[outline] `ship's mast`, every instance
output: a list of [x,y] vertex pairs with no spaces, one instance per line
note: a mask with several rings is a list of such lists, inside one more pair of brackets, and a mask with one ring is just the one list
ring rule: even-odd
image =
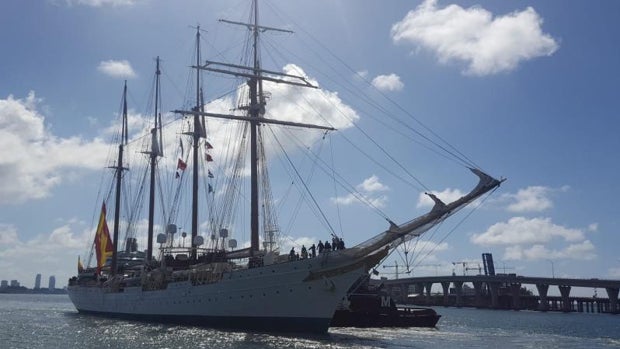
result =
[[119,231],[121,195],[121,184],[123,172],[125,169],[123,166],[123,155],[124,145],[126,145],[128,141],[127,102],[126,98],[127,96],[127,82],[125,81],[123,93],[123,107],[121,127],[121,136],[119,144],[118,158],[116,167],[111,167],[116,170],[115,206],[115,208],[113,231],[113,249],[111,267],[111,271],[112,275],[115,275],[117,271],[117,251]]
[[[262,85],[258,47],[258,40],[259,36],[258,27],[258,3],[254,0],[254,24],[252,28],[253,36],[253,57],[254,77],[250,79],[248,83],[249,87],[250,101],[249,115],[251,119],[250,124],[250,146],[251,152],[250,156],[251,176],[251,246],[250,253],[252,257],[259,249],[259,205],[258,182],[258,158],[257,135],[258,122],[261,115],[260,111],[261,107],[258,100],[263,98],[258,95],[259,90],[257,85]],[[261,87],[260,92],[263,92]]]
[[150,176],[149,205],[147,249],[147,263],[152,260],[153,244],[154,209],[155,205],[155,174],[158,156],[162,156],[161,143],[161,116],[159,113],[160,81],[160,60],[157,56],[156,61],[155,97],[155,101],[154,116],[155,116],[154,127],[151,131],[151,149],[148,153],[150,157]]
[[[198,158],[199,144],[201,133],[199,130],[201,130],[200,119],[198,114],[193,114],[193,130],[192,134],[193,138],[193,154],[192,162],[193,160],[192,185],[192,215],[191,238],[191,260],[195,261],[197,258],[197,251],[196,238],[198,234],[198,183],[199,171]],[[196,105],[195,109],[198,113],[201,109],[200,78],[200,70],[196,69]],[[201,60],[200,53],[200,28],[198,25],[196,33],[196,64],[199,65]]]
[[[206,112],[197,106],[193,111],[175,110],[175,113],[188,114],[194,115],[194,123],[197,128],[199,124],[198,116],[205,116],[219,118],[245,121],[250,123],[250,152],[251,210],[250,214],[251,236],[250,254],[254,257],[259,249],[259,201],[258,174],[259,165],[258,142],[258,125],[263,124],[274,124],[328,130],[335,130],[331,127],[263,118],[264,104],[262,81],[265,80],[277,83],[306,87],[317,88],[303,77],[262,69],[260,65],[259,40],[259,32],[274,31],[292,33],[292,31],[258,25],[258,5],[257,0],[253,1],[254,19],[251,24],[220,19],[221,22],[237,25],[245,26],[252,32],[253,48],[253,66],[249,67],[221,62],[207,61],[202,65],[198,59],[197,65],[193,68],[231,75],[238,77],[246,78],[249,90],[250,104],[248,108],[248,116],[229,115]],[[194,131],[195,143],[197,143],[196,131]],[[197,91],[197,100],[199,96]]]

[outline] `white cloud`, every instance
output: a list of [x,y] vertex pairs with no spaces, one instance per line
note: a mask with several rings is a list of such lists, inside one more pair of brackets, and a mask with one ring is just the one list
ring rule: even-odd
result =
[[84,235],[77,237],[72,230],[71,225],[67,224],[53,230],[49,236],[48,241],[53,244],[57,245],[61,247],[75,249],[80,249],[84,248],[85,244],[85,238],[88,237]]
[[126,60],[109,60],[105,61],[101,61],[97,69],[101,72],[109,76],[116,78],[134,78],[137,76],[130,63]]
[[[438,197],[442,201],[447,204],[456,200],[460,198],[465,195],[463,192],[458,189],[447,188],[441,192],[435,191],[431,191],[431,193]],[[418,208],[428,207],[432,207],[434,204],[433,200],[427,195],[424,192],[419,194],[418,202],[416,206]]]
[[377,194],[380,192],[388,191],[389,187],[381,183],[377,176],[373,175],[356,186],[358,193],[355,194],[351,193],[346,196],[331,198],[331,201],[337,204],[346,205],[350,205],[356,203],[369,203],[374,206],[380,208],[385,207],[388,200],[388,196],[381,194]]
[[[530,186],[519,190],[515,193],[510,193],[502,194],[495,202],[501,203],[502,205],[506,205],[506,210],[509,212],[519,213],[540,212],[553,208],[554,204],[551,198],[556,192],[567,192],[571,188],[568,186],[563,186],[559,188],[554,188],[542,186]],[[596,228],[593,224],[591,227]]]
[[418,249],[422,251],[430,251],[439,252],[446,251],[450,249],[449,244],[446,242],[437,243],[429,240],[419,240],[416,244],[416,249]]
[[[343,102],[337,93],[321,89],[317,81],[307,75],[302,68],[291,63],[283,67],[283,72],[286,74],[304,77],[309,83],[320,88],[309,88],[280,83],[265,81],[263,87],[269,98],[267,102],[265,117],[279,120],[332,127],[341,130],[352,127],[359,117],[355,110]],[[324,131],[298,128],[264,125],[263,134],[268,134],[265,140],[268,149],[275,149],[279,147],[273,143],[272,138],[277,138],[287,150],[292,146],[291,142],[304,147],[309,147],[324,136]],[[223,132],[223,127],[230,128],[232,123],[212,118],[209,122],[209,134],[214,137],[212,142],[219,144],[219,149],[229,148],[229,133],[238,128]],[[207,105],[206,109],[210,112],[228,114],[236,107],[236,101],[229,97],[215,100]],[[243,84],[238,93],[239,97],[247,99],[247,85]],[[273,132],[276,137],[272,137],[267,132]],[[243,127],[242,123],[234,123]]]
[[505,245],[503,260],[531,260],[554,259],[592,260],[596,257],[596,250],[591,241],[586,239],[583,230],[569,228],[554,224],[550,218],[537,218],[529,219],[522,217],[514,217],[505,222],[497,223],[493,225],[482,234],[474,234],[469,240],[475,244],[484,246]]
[[[12,96],[0,100],[0,204],[17,203],[48,197],[52,189],[70,177],[68,171],[85,170],[99,170],[106,165],[106,157],[109,152],[109,145],[99,138],[88,140],[78,137],[58,138],[45,125],[45,118],[41,113],[41,101],[32,91],[27,98],[17,99]],[[350,128],[359,117],[353,109],[342,102],[336,93],[319,89],[311,89],[266,82],[264,87],[271,95],[267,109],[268,115],[290,121],[328,125],[341,129]],[[273,131],[282,142],[284,147],[292,147],[291,142],[310,144],[323,137],[324,132],[294,131],[281,127],[274,127]],[[223,127],[231,127],[229,123],[210,121],[209,128],[210,140],[217,150],[224,152],[228,147],[230,133],[218,132]],[[130,136],[142,131],[150,129],[152,121],[148,118],[130,111],[129,116]],[[174,154],[178,145],[178,135],[182,133],[181,129],[170,127],[165,130],[164,140],[170,140],[166,145],[165,153]],[[208,106],[211,112],[229,112],[232,108],[232,98],[215,101]],[[99,128],[103,137],[116,134],[118,127],[117,120]],[[293,65],[288,65],[283,70],[289,74],[305,75],[302,69]],[[297,132],[294,138],[281,136],[285,132]],[[162,159],[163,162],[176,162],[175,156]],[[380,206],[384,201],[379,198],[371,198]],[[140,141],[131,146],[145,147]],[[306,77],[314,86],[319,84],[315,81]],[[146,147],[128,153],[139,153]],[[274,149],[273,142],[266,145]],[[322,118],[317,120],[318,114]]]
[[486,246],[493,245],[510,245],[533,244],[549,242],[554,238],[561,238],[566,241],[573,242],[584,240],[584,235],[581,230],[568,228],[552,223],[551,218],[534,218],[530,219],[523,217],[514,217],[505,222],[497,223],[488,228],[487,231],[481,234],[475,234],[470,238],[474,244]]
[[[3,271],[3,279],[15,279],[28,287],[33,287],[35,274],[41,273],[45,281],[52,275],[56,276],[56,287],[63,287],[70,276],[77,271],[77,259],[92,240],[92,230],[84,228],[83,223],[75,221],[62,223],[63,225],[55,229],[51,233],[38,235],[27,241],[19,240],[17,232],[13,227],[0,226],[0,237],[12,236],[11,240],[0,243],[0,267]],[[88,258],[82,255],[82,261]]]
[[373,206],[379,208],[384,208],[389,198],[385,195],[371,196],[363,194],[359,194],[356,196],[353,194],[348,194],[348,195],[340,197],[331,198],[331,201],[337,204],[344,205],[350,205],[356,203],[367,203]]
[[[275,83],[276,82],[264,82],[264,89],[272,95],[267,106],[267,115],[283,120],[295,122],[307,123],[330,126],[340,130],[352,127],[354,122],[360,118],[353,109],[342,101],[336,92],[332,92],[319,88],[315,89]],[[295,75],[303,77],[314,86],[320,87],[317,81],[307,75],[302,68],[293,64],[288,64],[282,69],[285,74]],[[313,140],[317,139],[322,136],[319,131],[319,136]]]
[[552,189],[541,186],[531,186],[524,189],[520,189],[516,194],[506,194],[503,196],[512,199],[516,202],[511,203],[507,208],[508,211],[521,213],[524,212],[540,212],[553,207],[553,203],[548,196]]
[[[595,248],[593,244],[589,240],[585,240],[579,243],[569,245],[562,253],[562,254],[557,256],[557,258],[568,258],[588,260],[594,259],[596,257]],[[553,253],[551,258],[554,258]]]
[[[321,88],[316,80],[306,75],[303,69],[293,64],[289,64],[283,67],[283,73],[303,77],[311,84],[319,88],[308,88],[279,83],[264,81],[263,88],[268,98],[265,113],[266,118],[302,123],[333,127],[339,130],[343,130],[352,127],[359,117],[355,110],[343,102],[336,92],[332,92]],[[311,149],[325,134],[325,130],[316,130],[297,127],[286,127],[264,123],[261,128],[264,144],[269,154],[269,159],[273,159],[281,153],[282,148],[289,152],[299,151],[300,148]],[[231,138],[241,140],[244,123],[213,118],[209,118],[207,127],[208,139],[214,148],[210,153],[215,159],[214,166],[233,163],[232,157],[236,156],[237,151],[230,149],[241,142],[231,142]],[[230,114],[232,110],[238,110],[237,115],[244,113],[237,108],[237,100],[247,100],[247,84],[243,83],[239,88],[236,96],[227,96],[208,103],[205,109],[212,113]],[[173,146],[178,146],[178,135],[189,130],[172,130],[172,131],[166,139],[177,139]],[[245,176],[249,175],[249,155],[244,168],[240,172]],[[220,173],[231,174],[232,168],[223,166]]]
[[379,90],[384,91],[399,91],[403,89],[404,85],[399,76],[393,73],[388,75],[380,75],[376,77],[372,80],[372,85]]
[[388,197],[385,195],[378,195],[380,196],[366,197],[367,201],[373,206],[377,208],[381,208],[385,207],[388,201]]
[[379,181],[379,178],[375,175],[372,176],[364,180],[361,184],[357,186],[358,190],[360,190],[368,193],[380,191],[385,191],[389,190],[389,187],[388,187]]
[[332,202],[342,205],[350,205],[359,201],[360,201],[356,196],[352,194],[349,194],[345,196],[331,198]]
[[407,248],[411,250],[412,249],[418,257],[416,257],[416,261],[424,261],[419,264],[424,264],[438,261],[436,254],[440,252],[444,252],[451,249],[450,245],[446,242],[442,242],[438,243],[433,241],[419,239],[421,240],[413,241],[407,245]]
[[12,95],[5,99],[0,99],[0,204],[19,203],[32,199],[38,199],[47,197],[52,189],[66,179],[67,171],[71,169],[100,169],[107,152],[108,146],[104,144],[98,139],[88,142],[78,137],[60,138],[53,135],[45,126],[45,117],[38,112],[37,108],[41,101],[32,91],[26,99],[15,99]]
[[16,230],[14,226],[5,224],[0,224],[0,246],[6,245],[10,245],[18,241],[17,231]]
[[502,16],[495,16],[490,12],[478,6],[472,7],[466,9],[454,4],[441,8],[437,8],[437,0],[426,0],[414,10],[410,11],[401,21],[394,24],[391,31],[392,38],[395,43],[408,43],[434,52],[442,63],[455,61],[465,63],[467,67],[465,73],[480,76],[514,70],[521,62],[542,56],[550,56],[560,47],[553,37],[542,32],[542,17],[531,7]]
[[509,246],[505,248],[505,251],[503,259],[506,260],[520,260],[523,258],[523,254],[522,247],[517,245],[518,246]]
[[596,258],[595,246],[589,240],[585,240],[581,242],[569,245],[561,249],[550,249],[541,244],[536,244],[529,247],[523,247],[518,245],[506,247],[503,259],[506,260],[534,260],[557,259],[590,260]]

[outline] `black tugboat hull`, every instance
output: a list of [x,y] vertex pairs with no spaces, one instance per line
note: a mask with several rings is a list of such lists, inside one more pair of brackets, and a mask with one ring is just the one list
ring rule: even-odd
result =
[[431,328],[435,327],[441,316],[432,309],[428,308],[401,308],[396,311],[388,313],[375,313],[359,312],[347,310],[337,310],[331,320],[330,327],[357,327],[361,328],[380,327],[426,327]]

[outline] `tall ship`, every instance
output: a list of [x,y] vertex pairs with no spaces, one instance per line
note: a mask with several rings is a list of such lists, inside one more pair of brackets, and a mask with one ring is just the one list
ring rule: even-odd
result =
[[[254,0],[249,23],[220,20],[232,26],[238,25],[248,29],[248,65],[202,60],[200,51],[201,29],[196,27],[196,43],[193,105],[175,110],[173,115],[186,128],[168,133],[182,138],[166,146],[166,119],[162,120],[160,89],[160,59],[155,62],[153,121],[143,136],[130,136],[126,83],[123,92],[118,135],[108,173],[113,175],[98,201],[98,221],[90,257],[78,261],[78,274],[70,279],[67,289],[70,299],[80,313],[112,317],[261,331],[322,333],[327,331],[336,310],[350,292],[367,280],[370,271],[387,257],[398,245],[417,237],[485,194],[489,194],[503,182],[474,167],[469,167],[479,182],[469,193],[448,204],[428,192],[435,205],[427,213],[406,222],[398,224],[386,218],[387,228],[367,240],[345,248],[333,232],[334,247],[310,251],[304,246],[299,256],[295,251],[282,251],[278,243],[277,208],[271,195],[266,156],[268,127],[284,127],[329,133],[336,131],[333,126],[283,120],[268,115],[270,95],[263,84],[289,85],[301,88],[316,88],[307,76],[262,69],[258,37],[264,32],[284,30],[258,24],[258,5]],[[204,100],[202,72],[241,80],[234,94],[241,99],[233,113],[214,112]],[[213,162],[211,137],[224,129],[210,130],[211,120],[237,125],[239,133],[225,141],[228,163],[216,172]],[[241,245],[233,238],[239,217],[245,217],[249,227],[249,243]],[[144,172],[136,171],[137,162],[126,160],[137,152],[144,161]],[[292,170],[302,190],[308,187],[300,174]],[[248,202],[248,213],[234,208],[239,201]],[[249,181],[248,192],[241,190],[237,180]],[[128,153],[128,148],[139,143],[142,150]],[[189,196],[181,195],[181,186],[189,187]],[[108,211],[113,211],[113,223],[108,227]],[[145,251],[138,248],[139,240],[146,244]],[[130,178],[129,169],[140,174]],[[169,181],[171,190],[161,190]],[[164,175],[166,164],[174,163]],[[218,187],[212,182],[217,175]]]

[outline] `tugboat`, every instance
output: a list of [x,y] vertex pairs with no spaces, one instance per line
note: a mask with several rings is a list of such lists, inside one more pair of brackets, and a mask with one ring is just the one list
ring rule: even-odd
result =
[[401,305],[397,306],[393,299],[383,290],[382,285],[374,286],[370,286],[367,281],[357,289],[347,295],[347,297],[336,310],[330,324],[330,327],[359,327],[363,328],[374,327],[426,327],[431,328],[435,327],[441,316],[436,311],[431,308],[425,308],[406,306]]

